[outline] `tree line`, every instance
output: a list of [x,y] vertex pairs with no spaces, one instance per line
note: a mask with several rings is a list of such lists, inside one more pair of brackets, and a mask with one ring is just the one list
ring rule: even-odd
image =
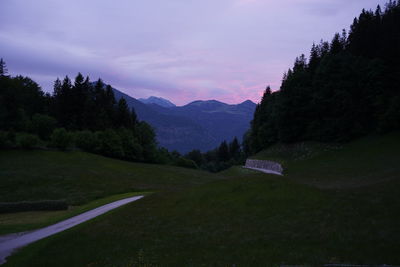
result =
[[379,5],[375,11],[363,10],[359,17],[354,19],[349,32],[336,33],[330,42],[322,41],[318,44],[313,44],[308,60],[303,54],[296,59],[293,67],[284,74],[282,83],[279,91],[273,92],[269,86],[265,90],[261,101],[257,106],[250,130],[244,138],[244,150],[248,153],[255,153],[268,147],[277,142],[289,143],[310,140],[328,142],[339,142],[348,141],[370,133],[383,133],[400,129],[400,1],[389,1],[383,11]]
[[185,158],[195,162],[198,167],[204,170],[212,172],[218,172],[229,168],[234,165],[242,165],[244,162],[247,156],[242,149],[241,145],[236,137],[230,142],[224,141],[216,148],[212,150],[203,153],[199,150],[194,150],[184,155]]

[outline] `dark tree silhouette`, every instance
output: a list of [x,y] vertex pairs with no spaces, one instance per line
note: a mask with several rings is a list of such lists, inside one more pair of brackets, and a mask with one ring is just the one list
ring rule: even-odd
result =
[[256,109],[252,123],[251,130],[244,139],[245,149],[251,153],[257,152],[277,142],[295,142],[307,140],[312,140],[330,142],[347,141],[372,132],[380,133],[400,129],[400,62],[400,5],[400,1],[389,1],[383,12],[379,5],[374,11],[363,10],[358,18],[355,18],[348,35],[345,30],[335,35],[330,43],[322,41],[317,45],[313,44],[310,52],[309,61],[302,55],[296,59],[293,67],[284,74],[280,90],[272,93],[268,87],[263,97]]
[[5,61],[4,61],[2,57],[0,60],[0,76],[6,76],[8,72],[8,69],[7,69]]

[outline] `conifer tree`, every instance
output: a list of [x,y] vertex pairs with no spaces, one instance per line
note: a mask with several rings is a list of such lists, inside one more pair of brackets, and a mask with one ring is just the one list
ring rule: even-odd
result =
[[2,57],[0,60],[0,77],[7,76],[8,72],[8,69],[7,69],[5,61],[4,61]]
[[225,162],[229,160],[229,149],[228,145],[226,141],[223,141],[220,145],[218,149],[218,157],[219,161]]
[[236,136],[231,143],[229,145],[229,151],[230,157],[235,159],[236,161],[240,156],[240,145],[238,140]]
[[132,124],[132,117],[130,112],[126,101],[125,98],[121,98],[118,102],[115,121],[117,127],[120,127],[131,128]]

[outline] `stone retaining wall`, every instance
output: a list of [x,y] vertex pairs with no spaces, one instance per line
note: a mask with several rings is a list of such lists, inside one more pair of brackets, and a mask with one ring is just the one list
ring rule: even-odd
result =
[[282,174],[283,170],[282,166],[279,163],[271,161],[263,160],[247,159],[246,162],[245,167],[248,168],[263,169],[269,171],[275,172],[281,174]]

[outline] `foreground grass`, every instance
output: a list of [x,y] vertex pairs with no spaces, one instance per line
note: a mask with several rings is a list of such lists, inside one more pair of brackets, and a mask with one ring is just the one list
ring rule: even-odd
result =
[[190,186],[196,185],[213,180],[216,176],[200,171],[164,165],[144,164],[116,160],[88,153],[80,152],[34,151],[25,151],[12,150],[8,151],[0,151],[0,202],[11,202],[35,200],[65,200],[71,205],[80,205],[99,198],[122,193],[140,191],[175,190]]
[[347,193],[326,191],[260,174],[252,174],[245,177],[212,183],[188,190],[183,192],[151,195],[137,203],[120,209],[112,214],[84,224],[75,228],[22,249],[20,253],[10,258],[9,266],[137,266],[141,264],[161,266],[270,266],[275,264],[308,264],[315,265],[332,262],[371,263],[400,263],[399,248],[399,200],[395,197],[397,190],[388,191],[393,185],[385,189],[383,193],[372,190],[358,193]]
[[90,202],[84,205],[78,206],[70,206],[68,210],[54,211],[33,211],[12,213],[0,214],[0,235],[19,232],[32,230],[54,224],[58,222],[80,214],[93,209],[112,202],[131,197],[141,195],[148,195],[150,192],[135,192],[131,193],[127,193],[109,196],[109,197],[99,199]]
[[281,264],[305,264],[318,266],[324,263],[400,264],[400,199],[398,195],[400,187],[400,164],[394,164],[400,160],[399,134],[376,138],[372,137],[349,144],[337,149],[322,150],[318,155],[286,160],[286,176],[278,177],[235,167],[220,174],[224,178],[186,189],[153,194],[136,203],[130,204],[104,216],[26,247],[10,258],[6,266],[231,266],[277,266]]

